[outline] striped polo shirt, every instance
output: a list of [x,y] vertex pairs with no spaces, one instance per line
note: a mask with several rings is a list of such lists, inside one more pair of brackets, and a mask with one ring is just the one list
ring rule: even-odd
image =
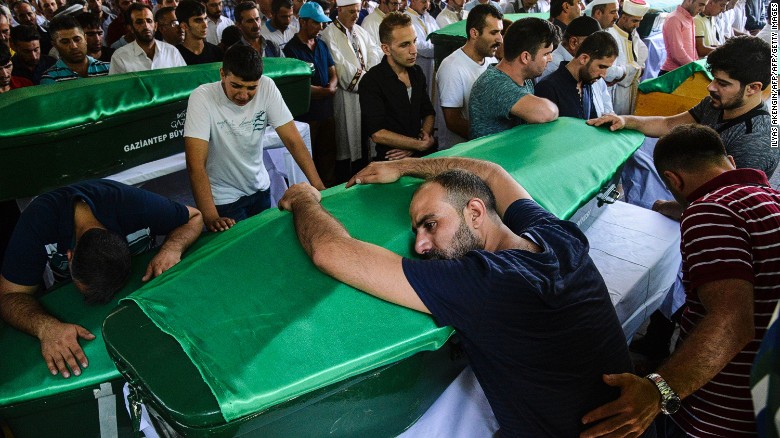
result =
[[709,382],[686,399],[674,419],[689,435],[699,437],[756,436],[755,418],[749,384],[751,367],[780,295],[780,196],[779,192],[771,188],[764,173],[753,169],[739,169],[724,173],[705,184],[688,197],[690,204],[681,218],[681,249],[683,260],[683,282],[687,291],[686,308],[681,321],[681,337],[685,338],[706,313],[697,295],[697,288],[709,282],[728,279],[743,279],[753,284],[755,337]]
[[[41,79],[41,84],[52,84],[58,82],[73,80],[82,78],[78,74],[69,68],[61,58],[57,62],[44,73]],[[87,55],[88,62],[87,77],[91,77],[106,76],[109,71],[110,63],[97,60]]]

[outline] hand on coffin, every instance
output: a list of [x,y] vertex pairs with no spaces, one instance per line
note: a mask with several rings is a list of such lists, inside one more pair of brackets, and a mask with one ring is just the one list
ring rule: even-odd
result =
[[161,274],[181,261],[181,253],[163,248],[161,248],[157,254],[153,258],[150,262],[142,279],[145,282]]
[[617,115],[610,113],[594,119],[587,120],[587,124],[592,126],[596,126],[609,127],[610,131],[615,131],[624,128],[625,124],[625,120],[621,117]]
[[223,231],[227,230],[235,225],[236,221],[234,219],[226,217],[220,217],[210,220],[205,220],[205,223],[208,230],[212,232]]
[[39,334],[42,354],[52,375],[59,373],[65,378],[70,377],[69,367],[75,377],[81,375],[81,368],[88,367],[88,361],[78,341],[79,338],[92,340],[96,337],[82,326],[57,321],[46,325]]
[[392,183],[398,180],[402,175],[401,168],[395,164],[398,162],[391,162],[373,162],[353,176],[346,184],[346,189],[356,184],[377,184]]
[[321,199],[321,194],[318,189],[307,183],[298,183],[288,188],[285,192],[283,196],[279,201],[278,205],[280,210],[291,211],[295,208],[295,205],[301,202],[310,202],[319,203]]

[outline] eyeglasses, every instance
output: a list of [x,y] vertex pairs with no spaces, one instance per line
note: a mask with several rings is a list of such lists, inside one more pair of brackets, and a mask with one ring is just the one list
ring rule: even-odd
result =
[[168,23],[159,23],[160,26],[164,28],[167,27],[177,27],[179,26],[179,22],[177,21],[172,21]]

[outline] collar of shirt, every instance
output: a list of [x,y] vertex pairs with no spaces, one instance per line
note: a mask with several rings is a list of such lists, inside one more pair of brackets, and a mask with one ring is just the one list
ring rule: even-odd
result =
[[[137,42],[137,40],[134,40],[130,45],[134,55],[138,57],[142,56],[148,59],[153,60],[152,58],[148,58],[145,51],[140,46]],[[157,54],[157,41],[153,39],[153,43],[155,47],[155,57]]]
[[692,21],[693,20],[693,16],[685,9],[680,6],[678,6],[677,9],[677,11],[681,14],[687,19]]
[[[389,64],[387,57],[387,55],[384,55],[380,63],[376,67],[380,73],[388,79],[393,79],[399,83],[403,84],[398,77],[398,76]],[[414,70],[414,66],[410,67],[406,67],[407,72],[409,76],[410,83],[414,88],[416,76]],[[405,90],[406,88],[405,83],[403,86]]]
[[265,25],[269,31],[274,32],[278,32],[276,31],[282,32],[282,31],[272,26],[271,21],[272,20],[269,20],[265,22]]
[[695,190],[686,198],[689,202],[693,202],[711,192],[725,186],[733,184],[750,185],[755,185],[770,186],[765,174],[759,170],[745,168],[743,169],[738,169],[725,172],[717,176],[704,184]]

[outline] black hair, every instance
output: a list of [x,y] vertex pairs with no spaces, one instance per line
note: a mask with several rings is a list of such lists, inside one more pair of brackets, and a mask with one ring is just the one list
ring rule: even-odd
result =
[[293,10],[293,5],[292,0],[272,0],[271,7],[272,12],[274,15],[278,13],[280,9],[285,8]]
[[99,19],[93,14],[89,12],[83,12],[75,16],[76,19],[79,23],[82,29],[100,29],[101,27]]
[[[178,17],[176,14],[176,8],[169,6],[167,7],[163,7],[157,10],[155,14],[154,15],[154,20],[155,22],[159,22],[165,14],[167,14],[171,12],[173,12],[178,22]],[[129,12],[130,10],[128,8],[128,18],[127,23],[130,23],[129,16]]]
[[499,20],[503,20],[503,13],[493,6],[488,4],[477,4],[469,13],[466,20],[466,29],[467,35],[470,35],[470,31],[472,28],[477,30],[479,34],[481,34],[486,25],[486,17],[491,16]]
[[36,41],[41,39],[39,32],[35,26],[27,25],[18,25],[10,29],[10,41],[15,43]]
[[741,87],[753,82],[761,82],[763,90],[769,85],[772,77],[771,66],[772,51],[770,45],[760,38],[749,36],[738,36],[729,39],[722,45],[717,48],[707,56],[708,69],[712,72],[721,71],[740,82]]
[[206,7],[201,2],[194,0],[184,0],[179,3],[175,9],[175,14],[179,22],[182,23],[188,24],[189,19],[193,17],[199,17],[206,14]]
[[234,11],[234,15],[237,23],[241,22],[241,14],[246,11],[253,9],[257,9],[257,4],[251,1],[244,1],[235,6]]
[[710,127],[696,124],[678,125],[658,140],[653,153],[654,164],[659,175],[668,170],[680,170],[692,172],[705,168],[709,165],[721,163],[727,154],[720,135]]
[[551,19],[559,16],[563,11],[563,4],[566,3],[573,7],[576,6],[576,0],[552,0],[550,4],[550,15]]
[[461,211],[468,203],[472,198],[479,198],[484,202],[489,213],[496,214],[497,210],[495,197],[492,191],[484,181],[473,173],[460,169],[453,169],[441,173],[427,180],[426,183],[431,182],[441,185],[445,190],[447,194],[447,202],[454,207],[457,211]]
[[82,234],[73,250],[73,254],[70,264],[72,278],[84,295],[87,303],[107,303],[123,287],[128,280],[131,268],[131,257],[127,241],[117,233],[102,228],[92,228]]
[[532,17],[516,20],[509,28],[504,37],[504,59],[511,61],[515,59],[524,52],[529,52],[533,57],[540,48],[552,45],[554,49],[560,42],[561,38],[559,28],[548,20]]
[[261,56],[254,48],[240,44],[234,44],[226,51],[223,61],[223,70],[225,75],[232,74],[240,78],[245,81],[258,81],[262,75],[263,69],[263,61]]
[[[153,12],[152,8],[148,5],[143,3],[133,2],[124,13],[125,19],[125,23],[128,25],[132,25],[132,15],[131,17],[132,12],[147,10]],[[160,13],[159,9],[156,13]],[[168,8],[162,8],[163,10]],[[172,9],[174,8],[169,8]]]
[[54,35],[58,32],[62,30],[69,30],[75,28],[79,30],[83,33],[83,28],[79,23],[73,16],[69,15],[63,15],[54,17],[50,22],[48,29],[49,34],[52,36],[52,40],[54,40]]
[[238,27],[234,25],[230,25],[223,30],[222,37],[220,44],[226,49],[234,44],[238,43],[242,37],[241,31]]
[[584,53],[588,55],[592,59],[598,59],[610,57],[617,57],[619,53],[619,49],[616,41],[612,35],[606,31],[597,31],[588,36],[579,47],[575,56],[579,56]]

